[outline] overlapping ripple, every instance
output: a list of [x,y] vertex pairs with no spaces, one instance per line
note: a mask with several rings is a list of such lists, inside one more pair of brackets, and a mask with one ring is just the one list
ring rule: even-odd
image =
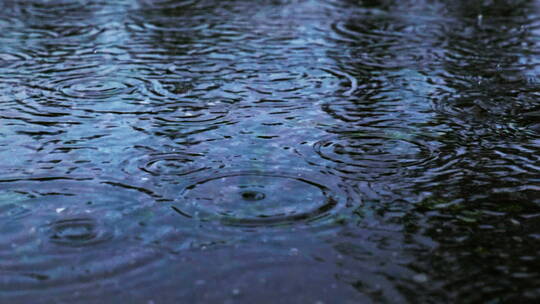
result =
[[397,131],[393,132],[367,132],[347,133],[325,138],[315,143],[312,147],[320,157],[331,162],[328,166],[332,171],[344,177],[356,179],[371,179],[406,175],[408,171],[417,170],[423,166],[429,167],[429,163],[437,160],[440,152],[419,136]]
[[67,180],[63,182],[31,181],[18,180],[9,182],[1,181],[1,214],[4,220],[1,228],[4,236],[0,244],[0,272],[2,276],[0,287],[15,299],[29,297],[44,290],[83,290],[91,286],[96,279],[105,280],[127,276],[136,269],[146,269],[170,252],[187,248],[196,243],[191,231],[178,230],[175,223],[178,219],[170,209],[156,207],[152,196],[115,181],[104,181],[100,183],[78,182]]
[[124,161],[122,164],[123,172],[135,176],[139,176],[142,174],[146,174],[150,176],[142,178],[147,181],[150,177],[154,177],[158,178],[156,183],[159,183],[167,181],[180,182],[179,180],[182,176],[192,174],[201,171],[209,169],[209,165],[204,162],[204,154],[200,153],[172,152],[158,152],[146,149],[142,149],[147,152],[147,153],[129,160]]
[[120,81],[113,78],[99,77],[90,77],[86,78],[78,77],[79,78],[68,79],[70,78],[64,79],[59,83],[54,83],[54,85],[65,97],[79,99],[77,98],[98,100],[105,99],[124,94],[129,94],[136,90],[136,87],[128,81]]
[[10,303],[93,302],[104,299],[150,303],[173,302],[341,302],[506,302],[538,298],[538,197],[539,146],[538,67],[539,5],[534,1],[456,1],[242,0],[227,1],[121,0],[16,0],[0,2],[0,197],[0,285],[2,300]]

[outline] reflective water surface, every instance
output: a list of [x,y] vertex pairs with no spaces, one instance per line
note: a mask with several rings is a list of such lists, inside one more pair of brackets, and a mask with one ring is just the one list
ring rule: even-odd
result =
[[356,0],[184,0],[15,0],[0,2],[0,295],[5,303],[98,303],[117,301],[143,303],[478,303],[496,303],[540,299],[540,3],[532,0]]

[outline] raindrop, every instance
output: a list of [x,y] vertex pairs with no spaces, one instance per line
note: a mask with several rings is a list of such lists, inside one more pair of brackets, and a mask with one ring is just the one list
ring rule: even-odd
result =
[[242,198],[247,201],[257,201],[261,200],[265,198],[265,194],[261,192],[253,191],[245,191],[241,193]]

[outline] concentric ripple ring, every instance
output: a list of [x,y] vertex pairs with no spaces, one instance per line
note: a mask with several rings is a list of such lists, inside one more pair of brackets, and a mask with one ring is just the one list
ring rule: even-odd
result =
[[401,170],[412,170],[437,159],[439,151],[429,146],[420,139],[408,134],[398,132],[390,133],[384,133],[346,134],[338,136],[329,137],[315,143],[313,147],[316,153],[323,159],[332,162],[329,166],[333,168],[333,171],[338,172],[343,176],[351,177],[382,176],[389,176]]
[[92,79],[80,78],[76,78],[66,79],[59,83],[59,89],[63,95],[73,98],[98,99],[104,99],[123,94],[128,94],[136,90],[133,84],[105,77],[97,77]]
[[338,200],[333,192],[329,187],[300,175],[275,173],[263,173],[251,171],[240,171],[227,173],[198,180],[185,188],[179,201],[173,207],[178,213],[191,218],[195,218],[205,221],[219,221],[227,225],[236,226],[271,226],[313,221],[326,216],[333,209],[338,205]]

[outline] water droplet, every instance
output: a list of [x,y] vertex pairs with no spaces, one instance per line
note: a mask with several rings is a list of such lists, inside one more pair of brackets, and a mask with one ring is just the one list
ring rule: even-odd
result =
[[242,198],[247,201],[257,201],[261,200],[265,198],[265,194],[261,192],[255,191],[245,191],[241,193]]

